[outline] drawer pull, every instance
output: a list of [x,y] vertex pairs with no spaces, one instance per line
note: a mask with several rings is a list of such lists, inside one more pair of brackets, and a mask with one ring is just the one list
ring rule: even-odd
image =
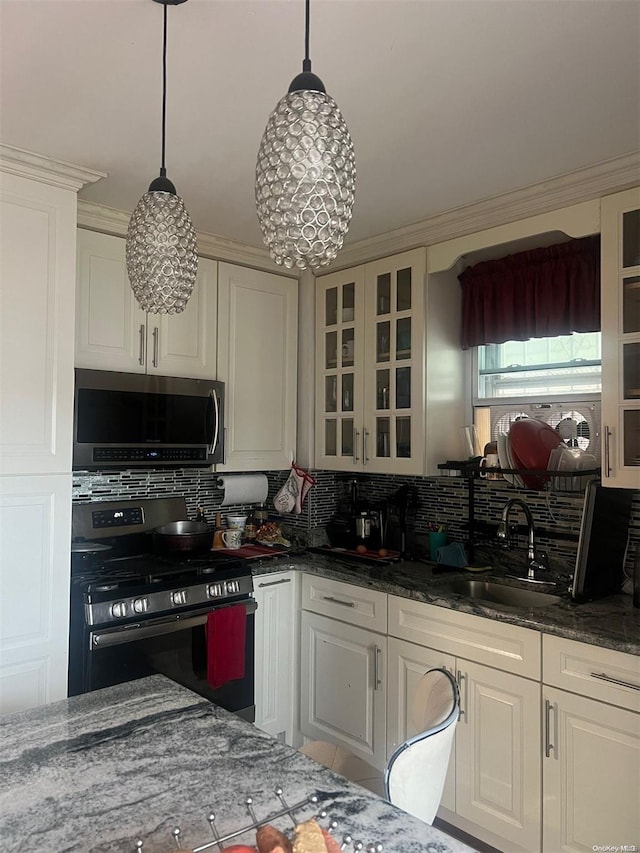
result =
[[291,578],[284,578],[286,579],[281,579],[274,581],[264,583],[259,583],[257,586],[261,588],[270,587],[291,582]]
[[354,608],[356,603],[352,602],[347,601],[343,601],[330,596],[322,596],[324,600],[333,603],[339,604],[344,606]]
[[590,672],[591,677],[598,679],[617,685],[629,688],[640,692],[640,686],[623,680],[616,679],[605,674],[607,673],[602,673]]

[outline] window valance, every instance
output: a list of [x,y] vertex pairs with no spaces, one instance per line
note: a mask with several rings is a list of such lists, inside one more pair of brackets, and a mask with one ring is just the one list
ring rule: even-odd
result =
[[594,235],[547,247],[517,253],[501,259],[482,262],[467,268],[459,277],[462,290],[462,349],[492,343],[564,335],[574,332],[600,331],[600,235]]

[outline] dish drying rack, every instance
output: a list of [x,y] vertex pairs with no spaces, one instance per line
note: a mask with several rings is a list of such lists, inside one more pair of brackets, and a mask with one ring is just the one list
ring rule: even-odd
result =
[[[212,840],[196,846],[186,847],[187,842],[182,840],[182,830],[176,825],[171,834],[175,849],[188,849],[194,853],[200,853],[217,849],[223,852],[225,844],[242,835],[288,815],[294,827],[300,822],[294,815],[309,806],[317,806],[320,798],[315,794],[293,804],[289,805],[285,799],[283,790],[279,785],[273,792],[280,802],[281,808],[270,812],[267,816],[259,819],[255,814],[253,797],[249,796],[244,800],[250,822],[238,829],[220,836],[216,826],[216,816],[213,811],[208,814],[207,819],[213,836]],[[384,847],[379,842],[367,843],[353,839],[350,833],[345,833],[339,843],[340,851],[364,851],[364,853],[382,853]],[[133,849],[137,853],[144,853],[144,841],[138,838]],[[338,829],[338,821],[329,819],[327,830],[332,833]],[[317,821],[328,819],[328,812],[322,809],[314,816]]]

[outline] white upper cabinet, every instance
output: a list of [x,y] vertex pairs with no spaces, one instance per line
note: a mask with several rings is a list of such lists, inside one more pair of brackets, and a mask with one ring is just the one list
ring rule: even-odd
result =
[[22,474],[63,473],[71,470],[71,432],[73,405],[73,343],[76,192],[10,174],[3,174],[0,190],[0,225],[1,229],[0,278],[2,287],[0,299],[0,447],[2,453],[1,474]]
[[426,251],[421,249],[324,276],[317,280],[316,305],[316,467],[336,470],[369,471],[379,473],[422,474],[425,466],[424,421],[425,386],[424,382],[425,354],[424,298],[425,290]]
[[601,254],[602,366],[602,404],[603,464],[602,477],[604,485],[632,488],[640,487],[640,188],[636,188],[601,199]]
[[124,238],[83,230],[78,230],[76,318],[76,367],[197,378],[216,378],[217,263],[200,257],[196,285],[185,310],[179,314],[148,314],[139,307],[129,283],[126,267]]
[[252,470],[277,470],[289,468],[296,446],[297,323],[298,284],[296,279],[220,262],[218,274],[219,305],[217,378],[225,383],[225,421],[226,427],[225,464],[217,466],[217,470],[237,471]]

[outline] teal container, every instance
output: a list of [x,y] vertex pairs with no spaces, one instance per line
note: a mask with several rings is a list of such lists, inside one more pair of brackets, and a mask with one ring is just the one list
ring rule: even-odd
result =
[[437,549],[444,546],[447,544],[447,532],[430,532],[429,537],[430,558],[433,562],[437,560]]

